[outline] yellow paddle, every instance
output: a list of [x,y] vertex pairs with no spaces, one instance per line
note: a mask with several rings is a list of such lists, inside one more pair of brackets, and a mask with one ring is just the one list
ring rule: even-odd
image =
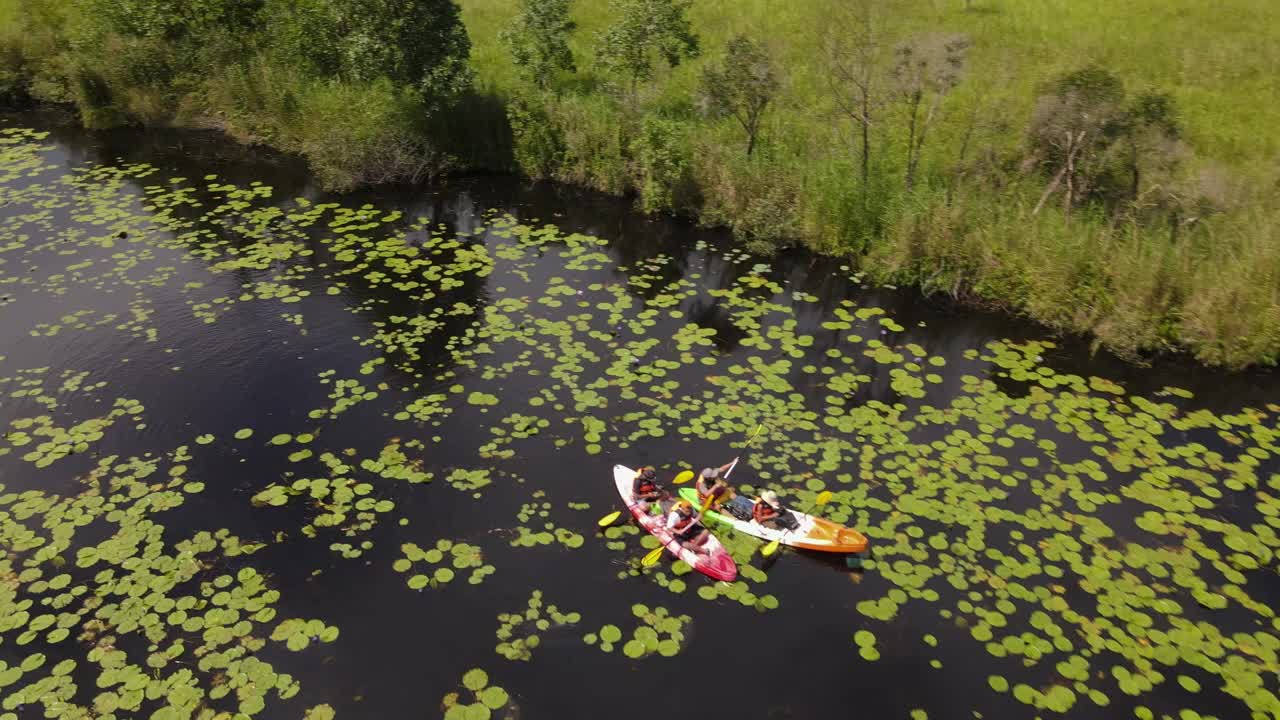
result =
[[[644,557],[641,561],[642,567],[650,567],[656,564],[661,556],[665,546],[659,546]],[[704,501],[698,516],[699,521],[713,500],[713,496],[708,496]]]
[[681,471],[674,479],[672,483],[678,485],[686,483],[694,478],[695,474],[689,470]]
[[656,564],[666,548],[660,545],[644,557],[641,561],[641,565],[644,567],[650,567]]
[[[774,554],[779,548],[781,537],[770,542],[762,549],[761,553],[763,557],[768,557]],[[832,495],[831,491],[822,491],[816,498],[813,512],[830,501]],[[783,538],[792,531],[789,530],[783,533]]]

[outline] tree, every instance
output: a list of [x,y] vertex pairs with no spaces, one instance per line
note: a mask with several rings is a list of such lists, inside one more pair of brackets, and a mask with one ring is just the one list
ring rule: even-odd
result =
[[525,79],[544,89],[548,87],[556,71],[573,71],[575,67],[574,57],[567,41],[568,36],[576,29],[576,24],[569,18],[569,0],[521,0],[521,11],[501,33],[500,38],[507,45],[517,69]]
[[1054,194],[1063,189],[1063,210],[1068,216],[1075,206],[1091,201],[1102,205],[1114,216],[1126,213],[1136,222],[1151,221],[1167,216],[1175,239],[1184,213],[1195,219],[1211,211],[1212,202],[1205,206],[1197,185],[1185,183],[1179,170],[1189,151],[1182,141],[1176,105],[1170,95],[1154,91],[1145,92],[1128,101],[1122,80],[1102,68],[1090,66],[1060,76],[1038,100],[1030,127],[1031,155],[1028,162],[1042,165],[1052,175],[1033,212],[1039,212]]
[[747,134],[746,155],[752,154],[766,109],[778,90],[780,85],[772,60],[764,48],[746,36],[738,35],[729,42],[723,60],[717,65],[709,65],[704,70],[701,82],[702,100],[710,114],[721,116],[733,116]]
[[905,186],[908,193],[913,189],[920,160],[929,130],[945,97],[959,83],[963,73],[966,53],[970,44],[968,38],[962,35],[928,35],[899,45],[895,52],[896,59],[893,74],[901,98],[907,109],[908,122],[907,162],[905,176]]
[[1029,133],[1032,151],[1031,162],[1043,165],[1054,173],[1032,212],[1037,214],[1060,187],[1065,189],[1063,201],[1064,214],[1069,215],[1072,207],[1092,189],[1093,182],[1100,176],[1099,170],[1107,164],[1108,151],[1126,123],[1123,83],[1111,73],[1093,65],[1062,76],[1052,84],[1050,93],[1041,96],[1034,110]]
[[615,23],[597,37],[597,57],[606,71],[626,79],[631,97],[635,98],[638,84],[653,78],[655,58],[660,58],[673,68],[685,59],[695,57],[699,54],[699,42],[685,14],[693,0],[611,0],[610,6],[619,17]]
[[428,102],[448,101],[470,86],[471,72],[469,64],[470,43],[454,0],[269,0],[270,34],[289,58],[298,60],[317,75],[357,82],[366,82],[385,77],[400,86],[418,90]]
[[871,147],[871,131],[877,114],[883,103],[883,46],[878,16],[874,13],[874,3],[870,0],[861,0],[848,3],[842,2],[831,8],[829,35],[825,44],[826,75],[836,107],[855,125],[859,139],[859,155],[862,205],[865,212],[870,185]]

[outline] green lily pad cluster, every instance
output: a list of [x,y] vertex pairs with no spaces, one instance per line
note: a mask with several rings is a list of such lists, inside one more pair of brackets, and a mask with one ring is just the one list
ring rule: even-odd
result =
[[365,459],[360,462],[361,468],[386,480],[402,480],[414,484],[429,482],[433,479],[434,474],[423,470],[424,462],[421,458],[412,459],[404,452],[405,448],[421,450],[425,445],[419,440],[411,440],[406,443],[394,438],[382,448],[377,459]]
[[628,658],[639,659],[654,653],[668,658],[679,654],[685,638],[683,630],[693,619],[687,615],[673,615],[664,607],[650,608],[643,604],[635,604],[632,608],[633,614],[639,621],[630,638],[623,643],[623,632],[613,624],[602,626],[599,631],[585,635],[583,639],[587,645],[597,645],[601,651],[609,653],[621,642],[623,652]]
[[[305,643],[295,638],[295,629],[313,626],[299,620],[276,620],[280,593],[253,566],[227,567],[263,548],[263,543],[245,541],[225,530],[203,531],[176,540],[153,518],[183,504],[199,483],[186,478],[186,463],[192,459],[185,445],[161,457],[102,457],[86,475],[79,491],[62,495],[36,490],[15,493],[0,485],[0,542],[8,551],[0,562],[0,641],[19,652],[20,663],[0,665],[1,708],[8,713],[39,706],[47,717],[132,717],[145,710],[153,717],[190,717],[201,708],[213,713],[257,715],[274,699],[287,700],[300,692],[297,680],[256,656],[271,641],[299,651],[313,640],[332,641],[338,630],[320,622]],[[49,662],[50,654],[72,657]]]
[[490,684],[490,679],[487,672],[479,668],[474,668],[463,674],[462,685],[472,702],[463,702],[463,693],[457,692],[450,693],[443,698],[441,706],[445,720],[489,720],[495,713],[504,712],[498,717],[513,718],[519,714],[508,692],[499,686]]
[[[286,505],[294,498],[302,499],[320,511],[311,522],[301,526],[300,532],[307,537],[316,537],[326,530],[338,530],[343,537],[357,538],[369,532],[377,525],[379,517],[395,509],[394,501],[376,498],[374,483],[358,480],[354,477],[356,468],[344,462],[333,453],[325,452],[320,457],[320,462],[329,472],[329,478],[297,478],[286,484],[272,484],[252,496],[254,505],[274,507]],[[341,541],[334,541],[332,548],[347,558],[357,557],[372,547],[372,541],[364,540],[357,546]]]
[[405,543],[400,548],[405,555],[393,563],[393,570],[406,574],[415,567],[415,563],[422,563],[429,572],[415,573],[408,578],[407,583],[410,588],[419,591],[427,587],[436,588],[453,581],[459,572],[470,570],[467,580],[469,584],[475,585],[483,582],[485,578],[496,571],[494,566],[485,564],[481,548],[467,543],[440,538],[432,548],[425,550],[413,543]]
[[623,525],[614,525],[604,529],[603,536],[606,540],[606,547],[611,550],[616,551],[624,551],[628,548],[628,544],[624,538],[630,536],[641,535],[643,531],[633,524],[627,524]]
[[272,640],[285,642],[288,649],[295,652],[304,650],[313,642],[332,642],[338,638],[339,632],[338,628],[325,625],[324,621],[314,620],[289,619],[280,623],[273,631],[271,635]]
[[[540,545],[548,545],[557,542],[572,550],[581,547],[585,542],[584,536],[566,528],[558,527],[548,519],[541,523],[541,530],[535,530],[522,524],[514,529],[516,534],[511,541],[513,547],[532,547]],[[519,522],[526,523],[539,518],[550,518],[551,502],[536,501],[523,504],[517,516]]]
[[880,652],[876,645],[876,639],[875,634],[867,630],[859,630],[854,635],[854,641],[858,648],[860,656],[865,660],[870,661],[874,661],[880,659]]
[[497,653],[509,660],[527,661],[531,659],[533,650],[540,644],[540,633],[544,633],[560,627],[576,624],[581,621],[581,614],[575,611],[561,613],[556,605],[544,605],[542,592],[536,589],[531,595],[526,608],[521,611],[499,614],[498,619],[500,624],[496,634],[499,642],[496,648]]
[[4,433],[0,438],[13,448],[23,450],[21,458],[40,469],[46,468],[58,461],[69,456],[89,452],[92,445],[105,437],[105,432],[120,418],[128,416],[139,422],[145,408],[135,400],[117,399],[112,410],[105,416],[82,421],[65,428],[56,425],[53,418],[47,415],[19,418],[11,421],[9,431]]

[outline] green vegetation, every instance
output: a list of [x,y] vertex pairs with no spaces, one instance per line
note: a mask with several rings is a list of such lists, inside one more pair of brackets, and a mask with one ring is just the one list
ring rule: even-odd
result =
[[618,36],[633,12],[647,12],[654,25],[690,32],[665,10],[680,4],[576,0],[571,9],[579,29],[568,40],[579,71],[542,89],[520,80],[506,51],[489,40],[511,20],[505,2],[461,0],[479,78],[513,100],[516,158],[525,172],[615,193],[636,192],[644,210],[666,209],[731,227],[754,249],[764,251],[798,241],[820,252],[857,257],[861,268],[883,282],[907,283],[1017,310],[1064,331],[1089,333],[1130,358],[1180,346],[1204,362],[1238,367],[1280,358],[1280,210],[1275,201],[1277,142],[1270,128],[1280,121],[1280,95],[1265,68],[1280,63],[1274,30],[1280,19],[1274,4],[1245,0],[1214,8],[1185,3],[987,2],[698,2],[687,6],[694,46],[703,56],[660,71],[639,53],[637,75],[618,65],[616,46],[597,39]]
[[445,150],[450,134],[443,118],[463,101],[473,77],[466,59],[470,44],[452,0],[393,4],[369,0],[162,0],[0,0],[4,31],[0,38],[0,95],[26,94],[38,100],[74,104],[88,128],[134,122],[218,127],[243,140],[270,144],[306,156],[326,186],[341,190],[387,181],[413,181],[459,163]]
[[545,89],[551,84],[557,72],[576,70],[573,54],[568,44],[568,38],[577,25],[570,19],[568,0],[522,0],[520,13],[514,18],[510,26],[499,35],[502,41],[508,45],[512,61],[524,80]]
[[1134,360],[1163,350],[1188,350],[1204,363],[1237,367],[1280,360],[1280,210],[1276,196],[1280,94],[1269,69],[1280,65],[1280,11],[1267,0],[1231,0],[1225,4],[1052,0],[1048,3],[825,0],[795,3],[670,0],[459,0],[468,38],[453,0],[393,4],[331,0],[0,0],[0,94],[74,103],[90,127],[128,122],[214,125],[240,138],[302,153],[332,189],[417,179],[464,166],[509,169],[618,194],[634,193],[643,211],[671,211],[732,228],[753,250],[767,252],[794,243],[852,259],[876,281],[903,283],[1021,312],[1063,331],[1089,334]]
[[[629,523],[598,534],[582,499],[620,501],[597,453],[672,458],[660,471],[669,478],[717,442],[750,449],[751,482],[775,488],[793,508],[811,507],[829,492],[824,517],[865,531],[876,553],[822,608],[825,626],[841,627],[845,654],[819,665],[865,684],[864,669],[915,663],[942,638],[976,665],[961,700],[988,717],[989,691],[1038,711],[1096,717],[1104,706],[1160,717],[1276,717],[1280,704],[1272,679],[1280,666],[1273,574],[1280,543],[1280,405],[1258,403],[1212,412],[1179,387],[1138,394],[1107,378],[1065,372],[1045,362],[1050,341],[989,341],[976,348],[923,347],[884,309],[785,287],[776,269],[739,251],[719,251],[723,280],[696,272],[713,249],[619,261],[603,240],[485,210],[459,235],[399,209],[296,198],[261,184],[175,177],[147,164],[74,165],[39,132],[0,129],[0,145],[0,298],[14,298],[2,329],[48,357],[65,351],[54,329],[109,347],[119,340],[160,388],[225,382],[221,368],[174,379],[156,357],[208,361],[205,347],[180,348],[188,318],[222,341],[253,331],[278,352],[311,326],[314,358],[337,365],[303,380],[291,412],[267,415],[257,403],[143,405],[112,362],[31,368],[27,355],[1,358],[0,482],[0,711],[57,718],[278,716],[296,695],[312,720],[332,718],[342,690],[292,677],[353,646],[404,635],[412,618],[451,623],[497,664],[492,675],[458,654],[440,705],[445,718],[517,718],[519,695],[495,684],[516,662],[545,663],[521,682],[563,681],[565,663],[607,661],[619,688],[634,684],[623,663],[668,663],[702,627],[701,642],[726,642],[760,612],[810,628],[821,596],[752,565],[761,541],[716,531],[741,567],[737,582],[711,582],[682,563],[637,569],[633,559],[658,541]],[[555,566],[584,585],[562,587],[579,611],[545,605],[537,583]],[[717,686],[760,670],[757,663],[728,658],[698,669]],[[787,554],[776,561],[807,580],[835,575],[816,559]],[[687,307],[715,300],[723,315],[713,328],[688,321]],[[326,615],[369,612],[368,597],[387,618],[375,625]],[[329,590],[355,582],[366,595],[352,607]],[[60,300],[62,316],[39,333],[38,310]],[[433,526],[426,505],[447,506],[447,532]],[[288,610],[302,593],[322,617]],[[179,327],[155,317],[162,302]],[[357,666],[370,679],[383,667]]]

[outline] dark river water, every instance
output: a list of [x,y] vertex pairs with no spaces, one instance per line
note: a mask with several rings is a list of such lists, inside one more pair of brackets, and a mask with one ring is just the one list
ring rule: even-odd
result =
[[[284,618],[320,619],[341,634],[298,653],[270,641],[255,656],[299,681],[297,695],[268,698],[256,717],[290,718],[324,703],[346,718],[438,717],[468,668],[482,668],[512,699],[492,716],[531,718],[855,717],[1006,718],[1059,715],[992,688],[993,674],[1047,692],[1074,684],[1055,665],[1071,653],[998,657],[972,636],[965,605],[992,607],[1005,596],[954,588],[938,574],[924,587],[880,571],[896,561],[936,569],[948,563],[926,544],[933,532],[965,533],[964,520],[945,521],[946,495],[913,525],[912,482],[877,482],[843,496],[836,515],[870,535],[876,562],[855,570],[843,558],[789,551],[765,561],[740,537],[741,562],[768,571],[749,591],[777,598],[776,610],[697,594],[714,582],[691,572],[684,592],[671,592],[669,558],[655,571],[625,574],[647,550],[636,533],[606,539],[595,520],[621,507],[611,481],[612,464],[657,465],[663,476],[744,455],[737,482],[757,481],[753,452],[773,459],[772,482],[787,489],[817,455],[805,443],[843,443],[827,479],[857,472],[863,444],[881,441],[769,416],[767,441],[744,451],[738,426],[711,437],[676,430],[704,411],[707,427],[718,421],[706,404],[662,419],[665,434],[634,436],[636,398],[612,396],[593,413],[611,426],[589,453],[573,406],[520,411],[551,421],[543,435],[511,444],[513,457],[485,456],[497,419],[552,386],[555,335],[527,343],[498,341],[481,357],[459,355],[486,310],[560,284],[593,301],[613,285],[626,285],[635,305],[621,312],[628,319],[683,277],[693,281],[643,334],[659,340],[645,360],[677,353],[668,341],[688,323],[716,329],[713,370],[683,363],[668,376],[681,384],[663,405],[714,387],[709,379],[756,353],[751,340],[767,331],[744,328],[721,295],[753,274],[782,288],[757,297],[786,308],[795,332],[816,338],[797,350],[782,402],[822,410],[830,392],[817,373],[842,340],[826,323],[838,308],[882,308],[898,325],[880,332],[888,346],[941,359],[924,399],[910,399],[886,366],[847,352],[867,377],[842,401],[854,408],[902,408],[895,422],[915,446],[941,445],[954,430],[991,422],[902,425],[978,392],[1013,404],[1030,390],[987,355],[990,341],[1022,343],[1053,338],[1044,328],[901,290],[863,285],[844,263],[797,252],[767,259],[743,257],[723,232],[635,213],[627,200],[505,177],[459,178],[428,188],[390,188],[328,197],[298,161],[199,132],[83,131],[51,114],[0,117],[0,126],[48,131],[40,174],[7,178],[0,255],[0,426],[45,414],[62,427],[105,414],[117,397],[137,400],[146,412],[116,420],[92,446],[42,468],[23,457],[29,446],[0,456],[0,491],[70,497],[101,457],[159,456],[190,445],[185,475],[204,486],[155,516],[168,543],[220,528],[265,548],[219,561],[227,571],[252,566],[280,596],[262,637]],[[177,206],[173,213],[196,225],[225,198],[198,179],[272,190],[253,207],[283,207],[298,198],[427,220],[393,228],[405,244],[461,235],[499,255],[488,275],[468,275],[436,297],[332,270],[339,265],[323,221],[305,229],[310,255],[229,270],[171,230],[135,227],[111,244],[99,241],[117,226],[55,206],[37,220],[17,220],[39,204],[18,191],[40,183],[45,197],[76,171],[143,165],[155,173],[124,178],[111,192],[136,220],[149,187],[184,177],[203,208]],[[1255,485],[1215,490],[1211,506],[1161,508],[1214,520],[1195,537],[1246,532],[1260,562],[1235,583],[1259,606],[1280,607],[1273,532],[1276,461],[1255,427],[1274,428],[1280,385],[1270,371],[1228,375],[1173,359],[1140,368],[1090,350],[1085,340],[1059,338],[1027,362],[1057,376],[1106,377],[1132,396],[1168,404],[1177,418],[1259,412],[1252,424],[1184,429],[1167,419],[1159,443],[1229,456],[1260,446]],[[1099,646],[1085,680],[1110,698],[1099,705],[1076,683],[1071,717],[1132,717],[1140,705],[1158,716],[1249,718],[1277,692],[1275,648],[1238,638],[1226,650],[1263,645],[1240,656],[1257,682],[1246,693],[1225,692],[1227,670],[1157,663],[1164,680],[1138,693],[1121,692],[1112,671],[1124,653]],[[303,498],[266,508],[250,499],[273,484],[326,474],[315,459],[294,461],[270,437],[314,433],[314,450],[374,459],[395,438],[424,441],[419,469],[435,474],[428,484],[375,478],[372,496],[395,506],[356,532],[306,528],[321,511]],[[1087,537],[1093,521],[1115,530],[1098,547],[1178,550],[1181,541],[1145,535],[1132,521],[1146,509],[1137,480],[1118,472],[1087,490],[1118,495],[1116,502],[1072,506],[1081,524],[1066,533]],[[441,537],[477,545],[494,574],[473,585],[463,579],[415,591],[393,567],[406,542],[429,548]],[[1052,463],[1023,467],[1028,477],[990,508],[1034,509],[1048,485],[1110,441],[1081,441],[1063,418],[1035,417],[1022,420],[1059,443]],[[569,271],[555,246],[503,256],[502,218],[603,239],[606,259]],[[496,654],[503,613],[523,613],[533,591],[582,621],[543,631],[528,661]],[[0,621],[0,659],[13,666],[39,647],[53,660],[78,659],[72,705],[93,702],[97,666],[85,661],[93,638],[22,644]],[[686,616],[679,655],[629,658],[621,650],[636,625],[635,604]],[[1182,585],[1157,592],[1178,602],[1187,620],[1230,633],[1277,634],[1265,609],[1201,607]],[[367,342],[381,329],[413,317],[439,318],[414,359]],[[1068,569],[1061,592],[1081,615],[1106,618],[1135,603],[1110,597]],[[527,503],[550,502],[548,521],[585,542],[515,545]],[[988,516],[983,548],[961,573],[981,578],[1021,544]],[[904,603],[889,619],[872,619],[857,606],[897,588],[937,591]],[[410,400],[438,391],[453,413],[424,421],[395,418]],[[332,394],[342,378],[384,391],[335,413]],[[615,361],[598,353],[578,356],[573,384],[580,391]],[[641,334],[588,308],[590,325],[620,347]],[[286,282],[301,300],[212,301],[261,291],[263,282]],[[494,483],[472,492],[444,480],[455,468],[490,471]],[[14,393],[36,368],[56,406]],[[583,640],[610,623],[625,636],[611,653]],[[1018,604],[1003,630],[1031,630],[1033,604]],[[88,524],[69,550],[100,543],[111,532]],[[879,659],[861,657],[854,633],[873,631]],[[132,663],[144,663],[148,642],[120,635]],[[79,373],[102,388],[55,391],[60,383]],[[11,710],[17,717],[54,717],[30,699]],[[1198,486],[1219,484],[1235,471],[1211,465]],[[475,388],[499,397],[494,410],[465,400]],[[547,320],[564,321],[573,309],[545,305]],[[796,480],[792,500],[803,508],[814,499]],[[1212,590],[1226,584],[1205,561],[1201,566]],[[878,456],[917,457],[889,441]],[[331,545],[372,543],[356,558]],[[35,522],[0,504],[5,523]],[[234,247],[237,232],[229,222],[215,232]],[[153,700],[116,717],[148,717]],[[1093,561],[1121,575],[1118,556]],[[1178,684],[1179,674],[1198,680],[1198,693]],[[31,551],[8,555],[18,573]],[[542,311],[533,303],[523,317],[536,324]],[[112,267],[134,282],[104,279]],[[252,440],[233,439],[240,428],[252,428]],[[477,312],[448,315],[459,302]]]

